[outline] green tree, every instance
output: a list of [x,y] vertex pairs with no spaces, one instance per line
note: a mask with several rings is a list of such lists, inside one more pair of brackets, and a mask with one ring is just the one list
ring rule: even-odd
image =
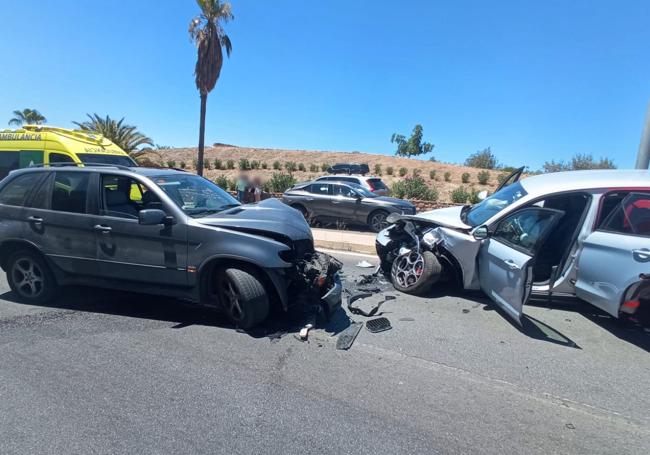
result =
[[82,130],[100,134],[110,140],[136,160],[143,157],[148,154],[156,154],[151,148],[154,144],[153,140],[137,130],[136,126],[125,124],[123,117],[118,121],[107,116],[102,118],[96,113],[92,115],[87,113],[88,121],[80,122],[72,122]]
[[208,94],[213,90],[219,78],[223,63],[223,48],[229,57],[232,50],[231,41],[225,33],[222,24],[234,19],[230,3],[226,1],[214,0],[196,0],[201,12],[190,22],[189,31],[190,38],[197,45],[197,60],[195,68],[195,83],[200,95],[201,104],[198,159],[199,165],[197,171],[198,175],[203,175],[203,169],[206,107]]
[[27,108],[27,109],[13,111],[14,117],[11,118],[8,123],[10,126],[35,125],[44,124],[47,120],[41,113],[35,109],[31,109]]
[[601,158],[597,160],[590,154],[575,154],[572,158],[570,162],[560,161],[548,161],[543,164],[542,170],[546,173],[579,170],[604,169],[615,169],[617,167],[611,159],[607,158]]
[[495,169],[498,165],[498,161],[495,156],[491,151],[490,147],[483,150],[478,151],[468,157],[465,162],[466,166],[485,169]]
[[431,152],[434,147],[434,145],[427,142],[422,142],[423,136],[423,127],[418,124],[414,128],[409,140],[403,135],[397,134],[393,134],[391,138],[391,143],[397,144],[396,155],[408,157],[417,156]]

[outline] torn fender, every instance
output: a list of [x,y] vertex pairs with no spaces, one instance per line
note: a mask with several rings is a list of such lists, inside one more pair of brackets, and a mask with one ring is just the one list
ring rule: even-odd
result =
[[464,289],[480,289],[480,284],[478,279],[477,256],[481,245],[481,241],[476,239],[471,235],[457,230],[444,227],[439,227],[432,230],[440,240],[439,245],[446,249],[456,260],[461,268]]

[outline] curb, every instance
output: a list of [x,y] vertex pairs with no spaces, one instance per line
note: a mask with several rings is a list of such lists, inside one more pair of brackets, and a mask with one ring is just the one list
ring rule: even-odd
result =
[[315,247],[341,251],[354,252],[368,254],[376,254],[375,243],[376,234],[372,233],[312,228],[312,232],[314,240]]

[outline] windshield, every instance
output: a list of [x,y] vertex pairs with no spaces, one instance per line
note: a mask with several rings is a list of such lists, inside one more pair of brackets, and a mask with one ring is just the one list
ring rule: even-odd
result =
[[371,198],[377,197],[377,194],[374,193],[362,186],[357,184],[347,184],[352,188],[358,193],[364,197]]
[[119,165],[121,166],[134,167],[138,165],[128,156],[122,155],[101,154],[95,153],[77,153],[77,155],[81,161],[85,164],[96,164]]
[[481,225],[493,216],[516,201],[527,195],[527,193],[519,182],[517,182],[505,187],[474,206],[467,212],[464,222],[473,227]]
[[219,212],[240,205],[238,201],[232,196],[210,181],[198,176],[191,174],[174,174],[151,177],[152,179],[184,212],[193,217],[200,217]]

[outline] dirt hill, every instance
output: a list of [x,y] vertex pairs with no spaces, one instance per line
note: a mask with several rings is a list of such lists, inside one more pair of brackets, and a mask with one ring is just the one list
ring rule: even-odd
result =
[[[376,175],[375,166],[381,165],[381,178],[390,187],[392,183],[400,179],[400,168],[408,169],[405,177],[412,176],[414,170],[420,170],[421,177],[438,190],[440,202],[450,202],[450,192],[459,186],[472,187],[480,191],[484,189],[491,191],[497,186],[497,179],[500,173],[498,170],[490,171],[490,178],[486,185],[478,184],[477,175],[481,169],[437,162],[433,162],[416,159],[357,152],[290,150],[242,147],[220,144],[205,148],[205,155],[210,164],[210,169],[206,169],[205,176],[211,179],[223,175],[233,180],[239,173],[238,167],[240,159],[255,160],[266,164],[267,169],[250,170],[251,176],[259,176],[264,180],[271,177],[274,172],[279,172],[273,169],[273,164],[277,161],[281,163],[283,170],[286,162],[293,162],[298,166],[303,163],[305,170],[292,172],[298,181],[305,181],[326,174],[321,169],[321,165],[339,163],[368,163],[372,175]],[[162,163],[175,162],[175,167],[182,167],[181,163],[185,163],[186,169],[193,170],[197,152],[196,148],[161,149]],[[222,161],[222,169],[214,169],[215,158]],[[225,169],[228,160],[234,160],[235,169]],[[469,183],[462,183],[462,173],[469,173]],[[430,178],[430,171],[435,171],[434,180]],[[449,181],[445,180],[445,173],[449,173]],[[309,168],[313,166],[318,167],[318,172]],[[389,167],[394,171],[389,175]]]

